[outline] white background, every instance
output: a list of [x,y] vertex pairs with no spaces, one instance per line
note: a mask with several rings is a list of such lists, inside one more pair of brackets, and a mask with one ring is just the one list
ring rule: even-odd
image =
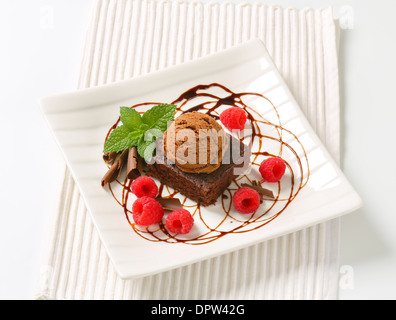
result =
[[[56,208],[64,164],[62,157],[37,107],[37,102],[41,97],[76,89],[83,42],[93,0],[0,0],[0,95],[1,99],[0,130],[1,164],[0,205],[1,218],[0,229],[0,299],[32,299],[39,273],[39,264],[45,245],[47,225]],[[396,91],[396,0],[346,0],[342,1],[318,0],[278,0],[266,3],[301,8],[309,6],[316,8],[332,6],[336,18],[345,18],[345,9],[353,14],[353,25],[341,31],[340,50],[340,75],[342,126],[342,169],[365,202],[363,208],[342,218],[341,241],[340,299],[396,299],[396,143],[396,99],[393,95]],[[49,8],[53,11],[53,26],[43,23],[43,14]]]

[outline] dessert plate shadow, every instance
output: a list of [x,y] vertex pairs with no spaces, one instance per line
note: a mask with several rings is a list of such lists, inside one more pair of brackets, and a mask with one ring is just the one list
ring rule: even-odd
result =
[[[122,279],[130,279],[154,274],[237,250],[279,236],[299,230],[354,211],[362,205],[361,199],[329,154],[309,124],[274,64],[261,40],[253,40],[221,52],[143,76],[103,86],[43,98],[39,103],[42,112],[65,158],[67,164],[84,200],[103,244],[117,272]],[[288,188],[293,190],[293,182],[301,181],[299,192],[275,218],[259,227],[215,237],[215,241],[196,243],[164,241],[152,241],[134,231],[126,218],[124,211],[108,189],[101,186],[101,180],[107,169],[102,158],[104,140],[109,129],[119,118],[119,106],[131,106],[141,103],[154,101],[168,103],[175,100],[184,92],[198,85],[218,83],[235,92],[256,92],[268,98],[271,103],[256,106],[253,98],[250,102],[263,118],[278,121],[281,125],[274,126],[277,130],[276,134],[282,135],[283,143],[297,152],[283,152],[285,160],[301,169],[288,176],[288,181],[292,181]],[[216,204],[201,210],[201,215],[211,224],[224,212],[221,198]],[[276,184],[265,186],[273,189],[281,205],[285,199]],[[266,151],[279,154],[279,145],[268,143]],[[242,223],[246,217],[233,215],[233,224]],[[199,217],[195,214],[197,233],[202,226]],[[253,166],[250,173],[257,178],[257,167]]]

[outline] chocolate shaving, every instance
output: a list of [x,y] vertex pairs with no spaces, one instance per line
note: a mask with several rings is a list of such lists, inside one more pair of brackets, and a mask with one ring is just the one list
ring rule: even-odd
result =
[[115,158],[113,163],[101,181],[102,188],[103,187],[104,187],[109,183],[113,182],[114,181],[119,177],[121,172],[127,161],[128,155],[129,150],[125,150]]
[[129,151],[128,157],[127,170],[127,178],[133,180],[141,176],[143,172],[143,160],[139,155],[136,147],[132,147]]
[[157,197],[155,200],[159,203],[160,203],[164,210],[171,211],[171,212],[179,209],[183,209],[183,207],[179,199],[177,198],[165,198]]
[[263,198],[263,197],[267,197],[273,199],[274,199],[274,196],[272,191],[264,188],[256,181],[254,180],[250,186],[250,184],[242,183],[241,186],[243,187],[247,187],[255,190],[259,193],[260,197],[260,202],[262,203],[264,199]]
[[120,155],[120,153],[114,152],[105,152],[103,156],[103,160],[104,160],[106,164],[111,165],[113,165],[118,155]]

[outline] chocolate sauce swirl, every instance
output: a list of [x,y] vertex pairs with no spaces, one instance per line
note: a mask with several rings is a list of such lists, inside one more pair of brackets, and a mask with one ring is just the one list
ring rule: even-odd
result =
[[[131,209],[134,196],[130,198],[132,181],[126,178],[115,181],[123,188],[120,198],[115,194],[111,184],[109,187],[116,201],[123,207],[126,218],[134,232],[146,240],[171,243],[183,243],[193,245],[209,243],[229,234],[241,234],[259,229],[265,226],[282,214],[306,185],[310,175],[308,159],[304,147],[297,136],[283,126],[277,109],[268,98],[261,94],[252,92],[235,93],[221,84],[214,83],[207,85],[197,85],[182,94],[171,103],[177,105],[177,110],[175,118],[186,112],[199,111],[218,119],[222,111],[232,106],[243,108],[246,112],[248,119],[246,129],[252,134],[246,135],[241,134],[237,137],[251,148],[251,164],[249,169],[232,182],[217,201],[216,210],[211,210],[212,206],[204,210],[196,203],[169,187],[161,184],[159,190],[159,196],[165,198],[178,197],[184,208],[190,211],[196,223],[189,235],[177,235],[169,233],[163,223],[148,227],[137,226],[133,221]],[[233,193],[245,183],[251,184],[253,180],[260,181],[260,184],[273,191],[274,199],[266,199],[257,211],[251,214],[238,214],[232,206]],[[261,179],[258,168],[263,160],[271,156],[284,158],[287,168],[285,175],[280,182],[269,184]],[[266,107],[264,116],[256,109],[263,103]],[[153,106],[160,103],[143,103],[131,107]],[[119,123],[119,119],[109,130],[107,137]]]

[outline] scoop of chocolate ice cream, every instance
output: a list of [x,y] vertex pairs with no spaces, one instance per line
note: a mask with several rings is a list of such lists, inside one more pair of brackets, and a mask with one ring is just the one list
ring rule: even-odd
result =
[[218,169],[221,163],[224,153],[228,146],[228,137],[219,123],[209,115],[198,112],[189,112],[182,115],[175,119],[164,134],[164,150],[167,158],[176,164],[179,169],[185,172],[192,173],[210,173]]

